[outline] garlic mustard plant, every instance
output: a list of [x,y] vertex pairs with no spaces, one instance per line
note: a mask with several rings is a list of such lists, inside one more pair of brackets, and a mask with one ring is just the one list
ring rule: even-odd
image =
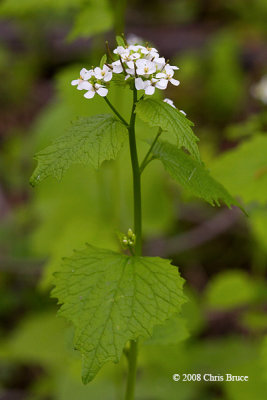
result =
[[[116,252],[87,244],[82,250],[75,251],[72,256],[64,259],[55,276],[52,295],[57,298],[61,306],[59,313],[71,322],[75,327],[74,346],[82,356],[82,379],[85,384],[91,381],[104,364],[110,361],[117,363],[124,352],[128,362],[128,372],[125,396],[126,400],[134,400],[138,347],[142,350],[144,339],[152,335],[155,326],[162,325],[180,313],[181,307],[186,300],[183,291],[183,280],[180,276],[177,268],[167,259],[142,255],[142,213],[141,176],[154,159],[161,161],[166,171],[179,184],[193,195],[203,199],[214,206],[223,202],[228,206],[239,204],[218,181],[212,178],[201,160],[196,137],[192,130],[193,123],[187,119],[184,112],[178,110],[171,99],[161,100],[153,96],[156,90],[160,93],[171,85],[178,86],[179,82],[174,76],[179,67],[173,66],[161,56],[156,48],[134,44],[129,45],[122,37],[117,37],[118,46],[111,52],[109,48],[96,68],[88,69],[82,68],[78,79],[70,83],[84,93],[85,99],[91,99],[97,94],[105,100],[112,113],[80,118],[72,123],[65,136],[58,138],[52,145],[36,154],[38,164],[30,180],[33,187],[50,176],[60,180],[65,172],[74,164],[89,165],[96,169],[100,168],[104,161],[114,159],[118,156],[121,149],[128,141],[133,183],[133,221],[129,221],[130,228],[126,234],[119,233],[121,252]],[[119,74],[121,81],[132,93],[131,115],[128,122],[110,101],[108,95]],[[144,158],[141,162],[135,130],[135,122],[137,117],[150,126],[156,128],[155,136],[147,143],[148,149]]]

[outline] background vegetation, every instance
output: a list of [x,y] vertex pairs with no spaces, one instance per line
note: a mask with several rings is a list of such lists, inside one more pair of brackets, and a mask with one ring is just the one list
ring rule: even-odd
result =
[[[199,136],[202,157],[212,174],[220,180],[232,194],[239,198],[250,216],[244,216],[238,209],[214,208],[190,197],[169,179],[157,161],[143,177],[145,254],[172,258],[186,280],[186,291],[191,301],[183,308],[183,317],[155,333],[143,348],[140,356],[137,386],[137,400],[264,400],[267,392],[267,305],[266,282],[267,250],[267,116],[266,105],[252,96],[253,87],[267,71],[266,26],[267,0],[234,0],[227,2],[220,0],[131,0],[47,0],[40,2],[33,0],[2,0],[0,4],[0,104],[0,400],[60,400],[87,399],[116,400],[122,398],[126,371],[125,359],[117,367],[112,364],[105,367],[91,384],[83,387],[80,377],[80,359],[72,347],[72,331],[56,314],[57,305],[49,297],[51,273],[59,268],[61,257],[70,255],[73,248],[81,248],[85,242],[116,249],[118,245],[114,227],[125,232],[132,222],[130,163],[126,150],[117,162],[109,162],[97,173],[83,167],[72,168],[59,184],[51,178],[34,190],[27,183],[35,165],[33,154],[64,133],[70,122],[78,117],[108,111],[102,99],[86,100],[69,83],[78,76],[81,67],[97,64],[105,50],[104,43],[107,38],[114,45],[114,33],[125,31],[127,37],[135,35],[155,45],[164,56],[181,68],[177,75],[182,84],[166,93],[196,124],[195,132]],[[249,375],[249,382],[175,383],[171,378],[173,373],[199,373]],[[116,88],[112,93],[112,101],[120,107],[126,115],[130,102],[127,90]],[[147,129],[139,122],[140,140],[148,135]],[[168,337],[168,344],[163,344],[163,335]]]

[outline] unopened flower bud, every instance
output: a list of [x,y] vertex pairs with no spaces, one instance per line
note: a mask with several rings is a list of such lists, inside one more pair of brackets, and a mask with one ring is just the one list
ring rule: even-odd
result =
[[128,245],[128,239],[126,235],[124,235],[121,239],[121,244],[125,247],[129,246]]
[[128,237],[131,238],[132,238],[134,234],[131,228],[129,228],[128,231]]

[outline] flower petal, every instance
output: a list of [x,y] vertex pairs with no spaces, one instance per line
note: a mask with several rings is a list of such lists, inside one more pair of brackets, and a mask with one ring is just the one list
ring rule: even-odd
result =
[[150,85],[148,86],[147,86],[145,90],[145,94],[149,95],[153,95],[155,91],[155,87],[151,85]]
[[81,72],[80,70],[80,75],[84,80],[85,78],[84,77],[86,73],[87,75],[88,71],[86,68],[82,68]]
[[101,87],[95,91],[102,97],[105,97],[107,95],[108,91],[108,89],[103,87]]
[[155,85],[158,89],[165,90],[167,88],[168,80],[166,79],[162,79],[155,84]]
[[83,77],[84,80],[87,80],[91,78],[94,74],[94,73],[93,69],[90,69],[90,70],[84,73],[82,77]]
[[112,72],[106,72],[105,76],[104,76],[103,80],[106,82],[110,81],[112,78]]
[[78,89],[81,90],[92,90],[93,88],[92,84],[87,81],[81,81],[78,85]]
[[129,61],[125,63],[127,64],[127,65],[130,69],[134,69],[134,62],[133,61]]
[[156,78],[166,78],[166,73],[164,73],[160,72],[162,73],[157,73],[156,76]]
[[165,98],[163,101],[168,104],[172,107],[176,109],[176,107],[173,102],[174,101],[168,98]]
[[128,69],[130,68],[126,69],[127,74],[131,75],[129,76],[134,76],[135,74],[135,70],[133,69]]
[[94,74],[97,79],[102,79],[103,77],[101,68],[97,67],[94,69]]
[[89,91],[85,93],[84,96],[86,98],[90,99],[94,97],[95,93],[95,91]]
[[135,86],[137,90],[143,90],[144,88],[144,80],[143,82],[142,78],[136,78],[135,81]]
[[181,82],[177,80],[172,78],[171,80],[170,78],[170,81],[173,85],[178,86],[180,83]]

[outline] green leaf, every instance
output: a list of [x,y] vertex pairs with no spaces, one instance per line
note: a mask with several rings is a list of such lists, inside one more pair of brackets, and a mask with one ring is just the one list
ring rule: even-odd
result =
[[74,25],[68,37],[69,40],[73,40],[79,37],[89,37],[96,34],[104,32],[112,28],[113,24],[113,14],[108,0],[99,0],[95,1],[91,0],[86,2],[76,17]]
[[[262,206],[264,207],[257,207],[253,208],[250,212],[250,216],[249,221],[251,228],[251,232],[259,245],[264,254],[263,256],[265,260],[265,255],[267,252],[267,211],[266,206]],[[257,252],[257,256],[260,257],[262,253],[261,252]],[[264,260],[262,263],[263,269],[265,265],[266,267],[266,264]]]
[[0,345],[0,356],[1,360],[8,359],[16,360],[18,362],[34,363],[44,365],[46,368],[51,367],[58,368],[67,361],[71,352],[68,353],[66,331],[66,324],[64,320],[57,318],[53,311],[47,311],[28,316],[20,321],[14,330],[8,335],[6,339],[1,338]]
[[100,68],[102,69],[104,65],[107,61],[107,56],[108,55],[104,54],[101,59],[100,62]]
[[213,179],[203,165],[193,159],[184,152],[168,142],[159,141],[154,148],[153,151],[155,157],[161,160],[165,168],[170,175],[182,185],[185,189],[189,190],[192,194],[205,200],[212,205],[220,206],[219,200],[223,201],[229,208],[232,205],[238,205],[238,203],[226,190],[220,183]]
[[152,99],[145,99],[138,102],[136,108],[136,113],[141,119],[152,127],[156,126],[168,131],[175,136],[179,148],[183,147],[189,151],[195,159],[200,160],[200,156],[197,144],[198,139],[193,132],[191,128],[194,124],[185,117],[183,113],[160,100]]
[[188,338],[189,334],[188,330],[186,326],[186,320],[180,315],[174,315],[173,317],[166,321],[164,325],[159,325],[154,328],[152,337],[147,339],[145,342],[146,345],[174,345]]
[[117,35],[116,38],[117,45],[120,46],[125,47],[125,43],[123,37],[119,35]]
[[123,38],[121,36],[117,35],[116,38],[117,45],[120,46],[125,47],[125,43]]
[[205,304],[209,307],[215,309],[231,309],[252,303],[257,299],[258,293],[258,288],[255,281],[254,283],[251,278],[248,274],[243,271],[225,271],[215,276],[210,282],[206,289],[205,296]]
[[243,201],[247,203],[255,201],[265,205],[267,200],[267,135],[256,135],[237,147],[224,153],[215,160],[211,167],[212,174],[229,190],[235,195],[242,197]]
[[88,164],[92,166],[96,169],[100,167],[103,161],[113,159],[115,159],[127,136],[127,131],[124,125],[116,118],[108,114],[104,114],[86,118],[79,118],[70,128],[67,135],[59,138],[50,146],[36,154],[35,159],[39,162],[29,182],[34,186],[49,176],[54,176],[59,181],[68,168],[73,164]]
[[83,363],[82,378],[84,383],[91,381],[102,366],[109,361],[118,362],[122,353],[123,348],[128,340],[136,340],[139,336],[146,337],[151,336],[154,326],[162,323],[180,310],[181,305],[185,300],[182,290],[184,280],[180,277],[176,267],[171,265],[170,261],[156,257],[132,257],[88,245],[84,250],[76,251],[71,258],[64,259],[61,272],[55,273],[55,288],[52,293],[53,297],[57,297],[61,306],[60,313],[75,325],[75,345],[82,355]]

